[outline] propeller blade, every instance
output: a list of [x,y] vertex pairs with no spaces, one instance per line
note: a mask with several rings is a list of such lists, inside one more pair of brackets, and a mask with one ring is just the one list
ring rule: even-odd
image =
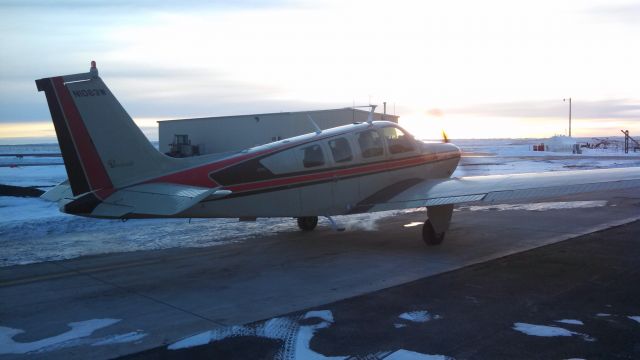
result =
[[449,140],[447,135],[445,131],[443,129],[442,131],[443,143],[449,143]]

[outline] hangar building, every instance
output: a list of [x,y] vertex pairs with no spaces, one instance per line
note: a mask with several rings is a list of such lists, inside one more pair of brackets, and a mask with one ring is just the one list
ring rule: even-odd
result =
[[[357,122],[363,122],[368,120],[369,111],[351,108],[338,109],[242,115],[159,121],[159,150],[164,153],[171,153],[175,156],[199,155],[238,150],[311,132],[315,130],[307,115],[311,116],[321,129],[325,129]],[[398,122],[398,116],[378,113],[374,113],[374,120],[384,120]]]

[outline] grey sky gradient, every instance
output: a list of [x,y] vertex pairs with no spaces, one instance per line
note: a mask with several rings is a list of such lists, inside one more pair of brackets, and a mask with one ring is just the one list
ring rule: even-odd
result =
[[[533,118],[556,117],[566,115],[568,116],[568,103],[562,101],[562,99],[553,99],[550,100],[504,103],[483,104],[444,110],[443,112],[448,114],[467,115],[474,115],[494,117],[516,117]],[[586,119],[640,119],[640,103],[630,99],[609,99],[611,100],[587,101],[576,100],[572,102],[573,116]]]
[[568,108],[561,98],[574,97],[574,116],[587,120],[619,119],[640,125],[640,51],[636,45],[640,35],[640,2],[595,0],[541,1],[473,1],[431,2],[401,0],[397,2],[359,1],[216,1],[194,0],[177,1],[73,0],[0,0],[0,124],[42,122],[50,119],[44,96],[36,91],[34,80],[43,77],[88,71],[89,60],[97,60],[101,76],[134,118],[181,118],[343,107],[369,102],[396,104],[398,115],[420,122],[450,116],[526,120],[532,118],[563,119]]

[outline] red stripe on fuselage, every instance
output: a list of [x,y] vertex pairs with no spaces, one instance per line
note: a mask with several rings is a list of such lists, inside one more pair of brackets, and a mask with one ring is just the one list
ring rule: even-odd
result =
[[224,189],[231,190],[234,194],[249,191],[263,190],[268,188],[285,186],[332,179],[335,177],[339,178],[343,177],[365,175],[369,173],[384,171],[388,171],[400,168],[424,165],[432,162],[455,158],[458,154],[454,156],[446,153],[444,154],[432,154],[402,159],[390,160],[373,164],[362,164],[364,165],[343,169],[331,169],[320,171],[315,173],[255,182],[235,185],[226,186]]
[[232,165],[280,150],[279,147],[275,149],[269,149],[259,152],[244,154],[232,157],[208,164],[167,175],[147,181],[144,183],[166,182],[191,186],[198,186],[208,188],[220,186],[208,176],[211,173],[217,171]]
[[[422,165],[430,162],[453,158],[461,156],[457,150],[451,152],[431,154],[402,159],[393,159],[371,164],[366,163],[345,169],[323,169],[311,174],[247,183],[224,186],[224,189],[235,191],[249,191],[276,186],[280,184],[286,185],[319,180],[336,176],[350,176],[364,174],[372,172],[400,167]],[[340,133],[335,133],[325,136],[309,138],[304,141],[283,143],[282,145],[255,152],[242,153],[217,161],[145,181],[145,183],[166,182],[191,186],[198,186],[208,188],[221,186],[209,177],[213,173],[234,165],[257,158],[293,148],[306,144],[344,135],[354,131],[350,129]],[[294,181],[284,181],[287,179],[297,179]],[[414,159],[423,159],[418,161]]]
[[64,115],[66,121],[87,179],[92,190],[97,191],[98,197],[103,199],[113,193],[113,186],[96,149],[87,130],[82,118],[67,88],[66,88],[62,77],[56,77],[51,79],[54,86],[54,90],[60,102]]
[[210,174],[236,164],[263,156],[272,154],[277,152],[282,151],[309,143],[323,140],[328,138],[340,136],[350,132],[350,129],[341,133],[332,134],[328,136],[311,138],[298,142],[286,142],[281,145],[269,148],[261,151],[236,154],[230,157],[208,164],[202,165],[189,169],[184,170],[171,174],[145,181],[145,183],[166,182],[185,185],[206,187],[207,188],[220,186],[209,177]]

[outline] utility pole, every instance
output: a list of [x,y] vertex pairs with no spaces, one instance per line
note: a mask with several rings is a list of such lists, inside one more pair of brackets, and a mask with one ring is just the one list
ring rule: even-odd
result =
[[568,100],[569,104],[569,127],[568,136],[571,137],[571,130],[572,110],[572,99],[570,98],[566,99],[566,98],[562,100],[565,102]]

